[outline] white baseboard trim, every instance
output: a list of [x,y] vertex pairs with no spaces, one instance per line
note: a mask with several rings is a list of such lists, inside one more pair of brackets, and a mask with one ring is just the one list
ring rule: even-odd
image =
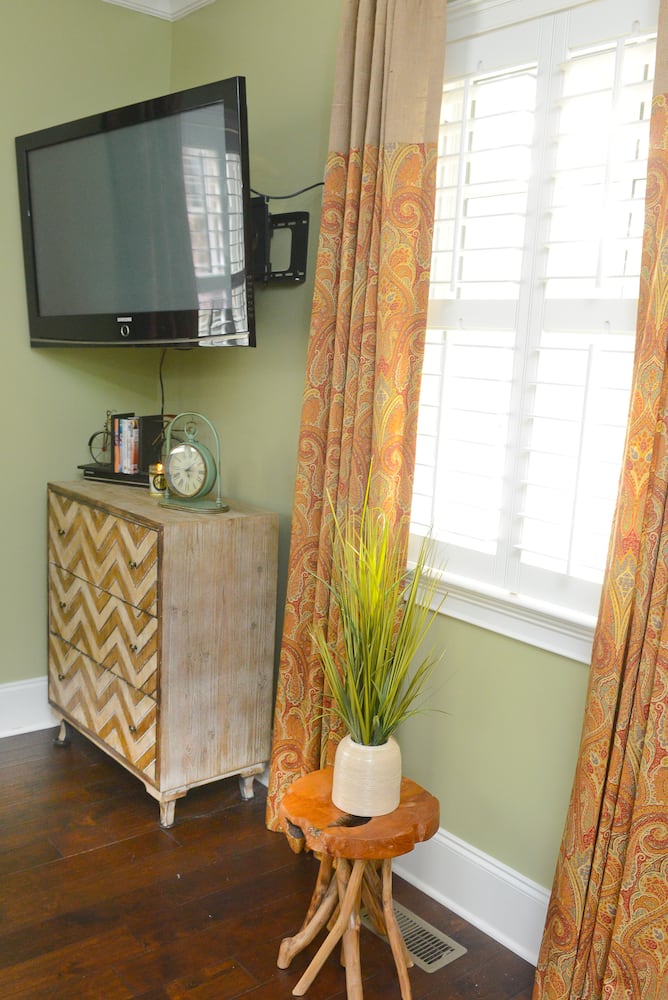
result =
[[[441,828],[429,842],[417,845],[414,851],[396,860],[392,868],[398,875],[531,963],[536,964],[549,900],[549,891]],[[46,676],[28,680],[0,685],[0,738],[55,727],[60,720],[48,705]],[[268,770],[259,778],[266,783]]]
[[441,828],[430,841],[417,845],[414,851],[395,860],[393,868],[397,874],[532,964],[537,962],[550,894],[548,890]]
[[48,705],[47,686],[47,678],[45,676],[27,680],[0,685],[0,738],[50,728],[57,725],[60,720]]

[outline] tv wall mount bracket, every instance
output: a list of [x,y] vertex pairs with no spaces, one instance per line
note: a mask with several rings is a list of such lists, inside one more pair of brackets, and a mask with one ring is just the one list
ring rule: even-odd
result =
[[[255,281],[262,283],[277,282],[294,284],[304,282],[306,275],[309,227],[309,212],[298,211],[278,214],[270,214],[266,197],[259,196],[251,199],[253,238],[253,259]],[[283,269],[273,269],[271,262],[271,242],[274,232],[286,229],[290,235],[290,246],[289,265]]]

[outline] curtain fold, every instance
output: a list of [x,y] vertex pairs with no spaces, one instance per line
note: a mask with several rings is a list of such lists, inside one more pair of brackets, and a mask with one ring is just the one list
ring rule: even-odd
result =
[[652,110],[645,225],[632,396],[620,488],[595,639],[579,759],[545,929],[533,994],[534,1000],[648,1000],[668,997],[668,426],[666,422],[668,397],[668,69],[668,0],[661,0],[654,95]]
[[371,505],[382,506],[400,531],[407,533],[411,501],[418,402],[426,322],[434,206],[438,124],[443,81],[446,0],[345,0],[342,11],[300,432],[286,598],[275,712],[267,814],[268,827],[276,828],[278,801],[292,780],[331,761],[339,733],[330,711],[310,632],[315,619],[329,619],[327,581],[331,559],[329,496],[337,509],[360,506],[371,469]]

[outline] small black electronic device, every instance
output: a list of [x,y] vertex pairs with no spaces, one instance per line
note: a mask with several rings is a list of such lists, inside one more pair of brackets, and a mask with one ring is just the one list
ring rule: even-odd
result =
[[21,218],[31,346],[255,346],[252,231],[245,78],[234,77],[23,135],[16,140]]

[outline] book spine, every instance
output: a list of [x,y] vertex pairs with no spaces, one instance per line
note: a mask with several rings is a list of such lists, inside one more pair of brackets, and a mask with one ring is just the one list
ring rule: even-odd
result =
[[121,471],[120,433],[120,418],[114,416],[113,423],[113,448],[114,460],[113,464],[114,472],[117,473]]
[[139,470],[139,422],[137,418],[133,418],[130,422],[130,448],[131,458],[129,471],[135,475]]
[[127,417],[121,418],[121,467],[120,471],[126,474],[129,470],[128,441],[128,425],[129,421]]

